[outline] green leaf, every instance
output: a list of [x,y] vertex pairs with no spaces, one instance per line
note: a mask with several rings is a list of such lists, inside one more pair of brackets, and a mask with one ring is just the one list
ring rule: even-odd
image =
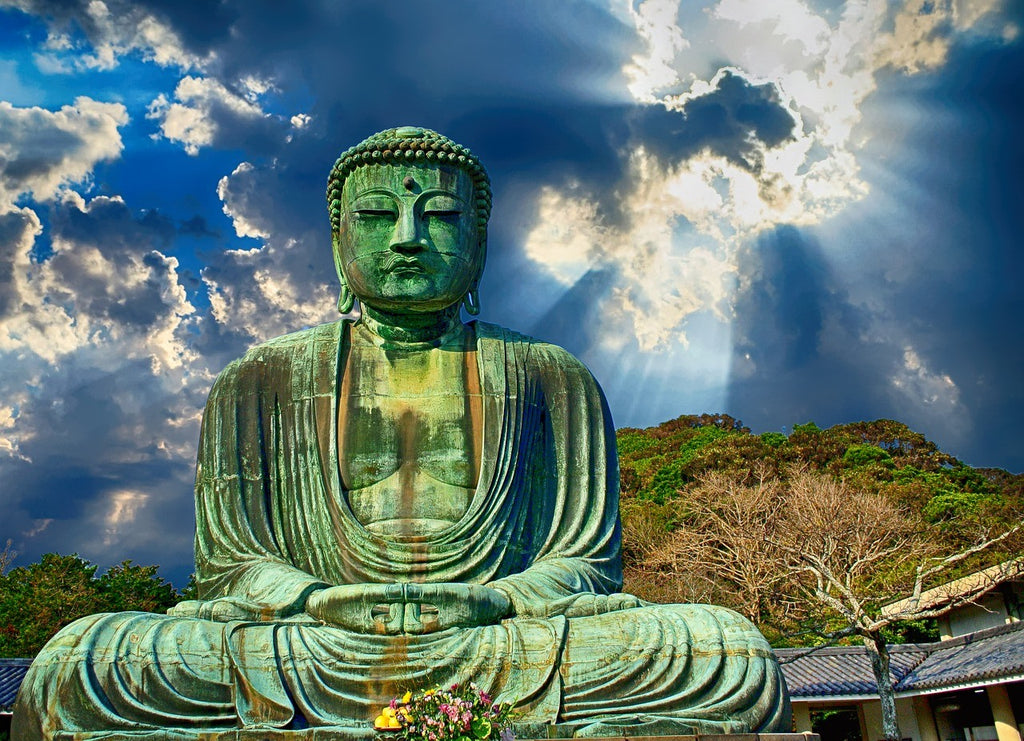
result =
[[490,736],[492,729],[492,725],[488,719],[479,717],[473,719],[471,723],[471,730],[474,736],[478,739],[486,739]]

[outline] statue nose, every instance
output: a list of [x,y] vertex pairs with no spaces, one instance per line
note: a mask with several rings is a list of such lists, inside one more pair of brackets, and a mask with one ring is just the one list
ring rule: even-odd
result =
[[403,253],[413,253],[421,251],[427,247],[427,242],[421,222],[417,219],[413,209],[409,209],[401,214],[395,226],[394,236],[390,246],[392,250]]

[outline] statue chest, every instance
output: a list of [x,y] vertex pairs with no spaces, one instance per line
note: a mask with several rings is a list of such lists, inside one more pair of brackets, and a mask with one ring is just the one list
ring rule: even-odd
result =
[[338,453],[342,482],[354,515],[369,530],[389,535],[424,535],[445,528],[462,517],[468,508],[479,478],[481,426],[481,400],[475,352],[456,352],[434,349],[398,353],[371,346],[353,346],[346,360],[339,397],[338,422]]

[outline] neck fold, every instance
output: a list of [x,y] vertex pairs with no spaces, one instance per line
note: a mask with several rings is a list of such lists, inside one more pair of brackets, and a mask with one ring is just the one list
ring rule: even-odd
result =
[[362,317],[358,323],[380,340],[380,344],[384,347],[418,348],[439,347],[463,333],[465,329],[460,317],[460,304],[455,304],[439,312],[429,313],[402,314],[383,311],[362,305]]

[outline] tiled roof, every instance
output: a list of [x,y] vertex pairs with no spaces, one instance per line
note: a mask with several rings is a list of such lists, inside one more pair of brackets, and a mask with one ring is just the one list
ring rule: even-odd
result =
[[17,692],[27,672],[31,659],[13,658],[0,658],[0,712],[9,712],[14,703]]
[[[877,694],[876,683],[865,648],[861,646],[845,646],[824,648],[808,652],[806,648],[775,649],[782,663],[782,669],[791,695],[798,697],[821,697]],[[898,683],[928,656],[927,645],[910,644],[890,646],[890,672],[894,683]]]
[[[934,689],[1024,674],[1024,623],[1015,623],[936,643],[895,645],[890,646],[890,671],[896,692]],[[809,652],[805,649],[776,649],[789,690],[793,697],[873,696],[878,692],[866,649],[862,646],[824,648]]]
[[905,689],[929,689],[946,686],[964,684],[1002,677],[1024,674],[1024,623],[1019,622],[981,631],[937,644],[929,653],[928,658],[902,679],[897,691]]

